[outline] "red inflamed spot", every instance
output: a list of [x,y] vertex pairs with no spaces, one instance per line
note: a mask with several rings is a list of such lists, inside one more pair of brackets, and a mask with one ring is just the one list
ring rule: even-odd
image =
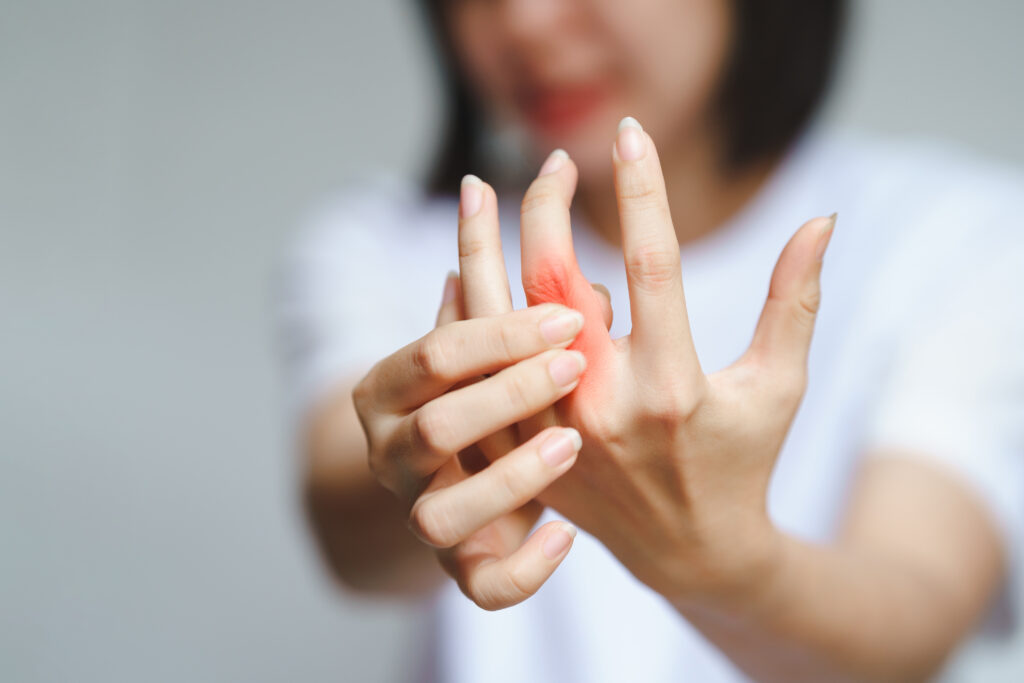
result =
[[603,319],[602,307],[597,294],[583,275],[574,259],[569,264],[559,259],[544,259],[528,267],[524,274],[523,282],[528,304],[532,306],[544,303],[556,303],[575,309],[584,315],[584,328],[568,348],[581,351],[587,359],[587,368],[580,380],[580,384],[568,399],[585,398],[598,394],[607,383],[601,380],[610,365],[610,355],[613,351]]

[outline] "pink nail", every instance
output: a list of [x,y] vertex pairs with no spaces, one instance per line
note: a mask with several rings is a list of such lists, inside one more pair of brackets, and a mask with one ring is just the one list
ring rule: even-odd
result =
[[549,559],[556,559],[568,549],[576,535],[577,531],[575,527],[569,524],[563,523],[559,528],[550,533],[543,543],[542,549],[545,556]]
[[619,122],[616,144],[616,151],[620,161],[635,161],[643,158],[646,152],[646,142],[641,125],[636,119],[627,116]]
[[474,175],[467,175],[462,178],[460,189],[460,214],[461,218],[468,218],[474,216],[481,208],[483,201],[482,181]]
[[537,177],[542,176],[558,171],[569,157],[568,153],[561,149],[555,149],[548,157],[541,167]]
[[550,467],[556,467],[564,463],[580,450],[582,443],[582,438],[577,430],[570,428],[565,428],[551,435],[541,444],[539,451],[541,457]]
[[565,387],[570,385],[577,380],[585,366],[585,360],[582,354],[577,351],[568,351],[558,354],[549,364],[548,369],[552,378],[558,386]]
[[827,223],[823,227],[819,236],[818,242],[816,246],[816,252],[815,256],[817,261],[822,261],[826,249],[830,241],[837,219],[838,213],[833,213],[829,218]]
[[555,314],[543,320],[539,325],[542,336],[550,344],[559,344],[574,338],[583,327],[584,320],[583,315],[576,311],[569,311]]

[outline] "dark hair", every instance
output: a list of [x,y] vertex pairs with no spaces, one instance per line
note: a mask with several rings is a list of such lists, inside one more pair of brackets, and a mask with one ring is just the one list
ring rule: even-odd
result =
[[[765,159],[786,149],[811,119],[826,92],[833,71],[846,10],[846,0],[733,0],[735,21],[730,56],[720,84],[714,113],[723,124],[726,136],[725,164],[732,169]],[[447,97],[447,118],[439,152],[428,179],[428,189],[434,193],[456,193],[463,173],[480,170],[483,129],[482,113],[463,81],[447,30],[444,12],[445,0],[419,0],[433,33],[441,61]]]

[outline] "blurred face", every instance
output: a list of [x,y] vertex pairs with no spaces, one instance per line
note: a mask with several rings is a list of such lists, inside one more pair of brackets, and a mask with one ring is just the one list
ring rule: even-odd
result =
[[661,156],[708,133],[708,110],[727,56],[732,21],[730,0],[450,0],[449,23],[454,46],[469,84],[497,117],[523,125],[537,153],[542,156],[555,147],[565,148],[581,168],[581,181],[610,174],[610,152],[616,124],[625,114],[636,117],[664,150]]

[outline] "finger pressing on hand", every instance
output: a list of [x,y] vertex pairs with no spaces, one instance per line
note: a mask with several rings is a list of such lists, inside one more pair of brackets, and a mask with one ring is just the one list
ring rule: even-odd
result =
[[395,436],[410,447],[399,452],[415,453],[415,461],[406,463],[406,468],[422,477],[434,471],[446,460],[490,434],[535,414],[552,405],[575,388],[586,365],[583,355],[578,351],[552,350],[522,361],[478,382],[447,393],[427,403],[404,418]]
[[458,238],[460,268],[466,317],[472,318],[502,314],[512,310],[509,286],[502,249],[496,196],[492,187],[473,175],[466,175],[461,181]]
[[785,372],[803,377],[806,370],[807,359],[820,301],[820,277],[823,255],[832,235],[837,216],[816,218],[803,225],[788,242],[778,260],[772,276],[768,296],[756,329],[749,353],[756,361],[775,367]]
[[479,472],[452,485],[431,484],[415,502],[410,513],[410,527],[425,542],[436,547],[451,547],[464,540],[476,531],[502,516],[518,509],[537,496],[555,480],[571,468],[582,445],[582,439],[574,428],[552,428],[542,432]]
[[504,558],[496,557],[488,546],[477,547],[471,542],[456,548],[455,557],[452,562],[455,566],[455,577],[462,591],[481,608],[492,611],[509,607],[525,600],[537,592],[567,555],[576,535],[576,528],[567,522],[553,521],[540,527],[512,554]]
[[494,372],[547,350],[568,346],[584,326],[582,313],[554,304],[545,304],[507,313],[501,316],[455,321],[434,329],[422,338],[404,347],[376,365],[368,377],[376,389],[375,405],[378,411],[391,412],[413,409],[438,396],[459,382]]
[[670,358],[699,368],[689,326],[681,276],[679,246],[672,220],[660,163],[653,141],[634,118],[626,117],[620,122],[613,150],[614,174],[632,319],[631,346],[635,345],[643,349],[656,368],[663,372]]

